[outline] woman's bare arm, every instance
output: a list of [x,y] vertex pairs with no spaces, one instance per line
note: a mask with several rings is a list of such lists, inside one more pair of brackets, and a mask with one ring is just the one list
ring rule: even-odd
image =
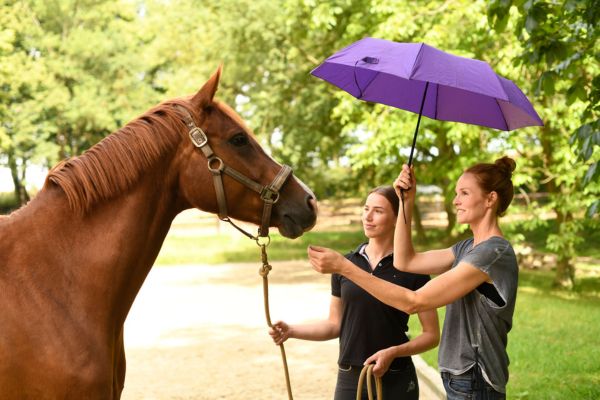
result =
[[341,298],[332,295],[330,303],[329,317],[327,319],[311,323],[304,324],[290,325],[282,321],[277,321],[269,331],[270,334],[276,344],[280,344],[284,342],[289,338],[317,341],[321,341],[333,339],[339,337],[343,307]]
[[450,303],[462,297],[490,278],[489,276],[472,265],[462,262],[457,266],[433,279],[417,291],[412,291],[376,277],[361,269],[346,259],[340,254],[330,249],[320,247],[310,246],[308,250],[309,260],[314,269],[321,273],[338,273],[346,277],[384,303],[410,314],[439,307]]

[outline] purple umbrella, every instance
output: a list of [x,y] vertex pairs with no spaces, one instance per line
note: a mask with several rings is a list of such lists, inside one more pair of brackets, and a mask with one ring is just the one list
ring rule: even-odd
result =
[[496,74],[488,64],[482,61],[452,55],[422,43],[401,43],[375,38],[364,38],[334,54],[310,73],[344,90],[362,100],[384,104],[414,112],[419,114],[408,163],[411,166],[421,115],[438,120],[461,122],[508,131],[527,126],[539,126],[544,125],[527,98],[513,82]]

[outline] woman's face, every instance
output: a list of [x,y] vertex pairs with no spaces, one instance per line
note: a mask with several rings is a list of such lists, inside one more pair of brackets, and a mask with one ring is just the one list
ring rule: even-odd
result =
[[383,237],[393,235],[395,226],[396,218],[391,205],[387,199],[384,196],[377,193],[371,193],[367,198],[364,205],[361,219],[362,221],[364,233],[369,239],[379,237]]
[[473,174],[469,173],[465,173],[458,179],[455,191],[456,195],[453,202],[456,208],[458,223],[465,224],[470,224],[481,220],[490,207],[489,200],[489,196],[482,190]]

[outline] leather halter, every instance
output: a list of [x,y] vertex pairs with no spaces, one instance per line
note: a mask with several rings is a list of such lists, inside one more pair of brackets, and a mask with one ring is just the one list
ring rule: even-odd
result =
[[242,229],[232,222],[228,215],[227,205],[222,176],[225,173],[245,186],[259,194],[264,203],[261,224],[258,231],[258,237],[268,237],[271,215],[273,206],[279,199],[279,191],[293,171],[289,166],[283,164],[281,169],[270,184],[266,185],[262,185],[234,169],[226,165],[221,158],[215,155],[208,142],[208,138],[204,131],[195,124],[189,112],[183,106],[177,105],[173,105],[177,110],[183,114],[182,118],[189,130],[188,134],[194,146],[200,149],[207,159],[208,168],[212,175],[219,209],[218,214],[219,219],[223,221],[228,222],[245,235],[253,239],[258,239]]

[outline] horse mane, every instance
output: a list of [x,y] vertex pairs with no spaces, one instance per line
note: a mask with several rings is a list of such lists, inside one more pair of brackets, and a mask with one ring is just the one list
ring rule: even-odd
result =
[[192,115],[197,116],[190,108],[187,102],[181,99],[175,99],[158,105],[106,137],[79,156],[62,161],[49,171],[44,184],[44,189],[52,183],[60,187],[67,197],[70,208],[80,215],[86,214],[93,205],[112,198],[128,190],[135,184],[145,171],[165,154],[175,148],[187,130],[180,116],[172,105],[178,104],[186,108]]

